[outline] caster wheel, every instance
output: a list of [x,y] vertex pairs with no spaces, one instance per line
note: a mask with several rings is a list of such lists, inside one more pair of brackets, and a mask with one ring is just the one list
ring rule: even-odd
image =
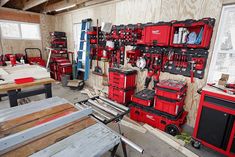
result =
[[171,125],[167,125],[165,129],[165,133],[166,132],[171,135],[174,136],[178,135],[180,132],[177,126],[170,124]]
[[197,148],[195,149],[200,149],[201,145],[201,143],[199,141],[193,140],[191,142],[192,147]]

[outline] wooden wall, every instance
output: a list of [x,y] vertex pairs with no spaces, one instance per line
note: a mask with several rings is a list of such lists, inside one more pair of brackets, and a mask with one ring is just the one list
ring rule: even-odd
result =
[[[7,20],[25,22],[36,23],[40,24],[41,36],[41,40],[30,40],[2,39],[3,51],[4,54],[9,53],[24,53],[24,49],[27,48],[39,48],[42,50],[43,54],[43,58],[46,59],[47,57],[47,53],[43,51],[47,45],[48,47],[49,41],[49,32],[55,30],[55,18],[56,17],[47,15],[32,13],[21,11],[10,9],[0,8],[0,20]],[[2,52],[1,47],[0,48],[0,52]],[[38,54],[33,54],[33,56],[37,55]]]
[[[199,88],[205,85],[208,73],[208,70],[211,59],[213,47],[218,26],[222,4],[225,2],[222,0],[121,0],[123,1],[112,2],[106,3],[102,5],[99,5],[78,10],[62,14],[56,15],[56,30],[65,31],[68,35],[68,43],[69,49],[73,50],[74,48],[72,28],[73,24],[79,22],[83,19],[88,18],[92,18],[95,22],[97,18],[102,22],[111,22],[114,24],[120,24],[139,23],[163,21],[179,20],[183,20],[191,18],[196,19],[207,17],[212,17],[216,18],[216,24],[214,30],[210,52],[207,65],[206,70],[205,78],[201,80],[199,79],[195,79],[195,83],[190,83],[190,79],[179,75],[174,75],[167,73],[161,73],[160,79],[165,79],[169,78],[174,79],[183,80],[187,81],[188,85],[188,90],[187,94],[185,110],[189,111],[188,119],[187,124],[193,127],[194,125],[200,96],[196,92],[198,88]],[[102,85],[102,77],[91,74],[87,84],[91,86],[96,88],[105,89]],[[137,87],[137,91],[143,89],[143,85],[146,74],[146,71],[142,72],[138,71]],[[229,1],[234,3],[235,0],[230,0]]]

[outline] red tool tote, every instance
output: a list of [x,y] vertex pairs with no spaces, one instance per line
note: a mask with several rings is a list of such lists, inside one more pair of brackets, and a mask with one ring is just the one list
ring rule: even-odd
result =
[[140,104],[144,106],[153,106],[154,97],[155,93],[154,90],[145,89],[139,92],[134,94],[131,98],[131,100],[132,102]]
[[188,113],[185,111],[180,112],[179,114],[175,116],[158,111],[151,107],[148,107],[134,103],[131,103],[130,106],[130,118],[136,121],[146,123],[152,126],[168,133],[174,136],[178,134],[182,131],[181,127],[186,121],[186,117]]
[[229,157],[234,157],[235,155],[235,99],[235,95],[230,95],[220,90],[213,87],[206,86],[202,89],[200,101],[195,125],[193,134],[193,138],[192,145],[196,148],[200,148],[201,143],[202,144],[212,149]]
[[[26,63],[33,64],[37,64],[41,66],[45,66],[44,67],[46,66],[46,62],[42,59],[42,53],[40,49],[36,48],[26,48],[25,51],[25,55]],[[35,57],[31,56],[29,56],[29,53],[31,53],[34,52],[39,53],[39,56]]]

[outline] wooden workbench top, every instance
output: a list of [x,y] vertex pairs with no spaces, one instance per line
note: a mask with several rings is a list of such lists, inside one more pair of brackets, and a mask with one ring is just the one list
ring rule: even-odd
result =
[[10,90],[14,90],[24,88],[35,86],[49,84],[55,82],[55,80],[51,78],[43,78],[45,79],[34,80],[36,81],[22,84],[18,84],[12,83],[8,84],[0,85],[0,92],[6,92]]

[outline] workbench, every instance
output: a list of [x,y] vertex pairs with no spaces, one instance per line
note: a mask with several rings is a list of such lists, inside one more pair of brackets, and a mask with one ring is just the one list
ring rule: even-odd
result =
[[58,97],[54,97],[47,99],[7,109],[0,110],[0,157],[13,157],[18,156],[22,157],[26,156],[39,157],[47,157],[51,156],[62,157],[67,156],[71,157],[75,156],[84,157],[97,157],[102,155],[111,149],[111,156],[114,156],[118,146],[121,141],[120,136],[112,130],[105,126],[104,124],[100,123],[93,118],[89,116],[92,112],[92,108],[79,109],[66,100]]
[[[0,72],[1,78],[5,80],[0,82],[0,93],[4,93],[0,95],[0,101],[2,96],[9,96],[10,107],[13,107],[18,105],[17,100],[18,99],[24,98],[45,93],[46,98],[48,98],[52,97],[52,94],[51,85],[54,81],[54,80],[50,78],[50,75],[45,68],[40,67],[36,65],[17,65],[19,66],[12,67],[8,66],[3,68],[0,68]],[[32,82],[17,84],[13,80],[19,78],[23,78],[25,77],[33,77],[35,80]],[[30,86],[31,88],[30,90],[22,91],[26,88],[29,88]],[[37,88],[37,86],[44,86],[41,88]]]

